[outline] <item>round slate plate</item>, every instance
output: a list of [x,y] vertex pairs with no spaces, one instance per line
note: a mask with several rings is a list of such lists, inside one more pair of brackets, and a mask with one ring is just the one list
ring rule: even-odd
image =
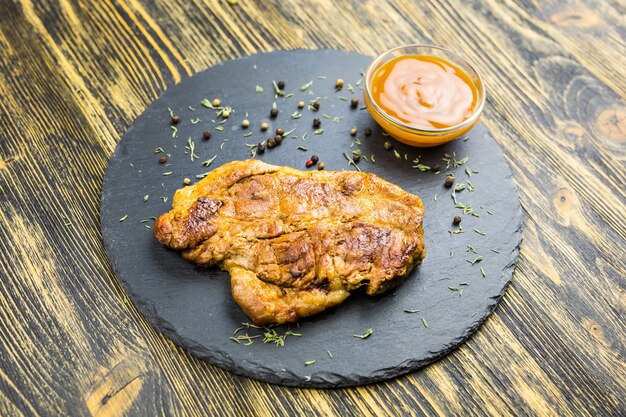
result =
[[[354,53],[334,51],[290,51],[256,55],[219,64],[186,80],[168,90],[144,112],[122,138],[112,156],[104,180],[101,205],[101,225],[105,246],[116,274],[138,309],[166,336],[195,355],[232,372],[273,383],[324,388],[364,384],[395,377],[420,368],[449,353],[467,339],[493,311],[511,279],[521,240],[522,215],[517,193],[501,150],[481,124],[472,130],[467,141],[459,140],[435,149],[413,149],[385,137],[364,109],[351,110],[348,99],[357,96],[362,103],[361,73],[372,58]],[[270,163],[304,169],[304,162],[315,153],[329,170],[351,169],[342,153],[358,149],[375,163],[362,160],[358,167],[393,182],[422,198],[425,208],[424,226],[427,258],[398,289],[378,298],[356,293],[340,306],[291,327],[302,337],[288,336],[283,347],[263,343],[260,336],[249,347],[229,339],[247,318],[231,298],[228,274],[216,268],[200,268],[182,259],[180,254],[160,246],[152,235],[152,217],[171,209],[171,197],[185,177],[192,178],[227,162],[251,157],[246,143],[256,143],[270,136],[258,129],[263,120],[274,128],[296,129],[281,146],[256,157]],[[447,172],[453,172],[466,189],[456,193],[458,202],[473,208],[480,218],[456,209],[450,191],[442,186]],[[215,110],[201,106],[202,99],[218,97],[235,111],[228,121],[221,126]],[[322,96],[320,111],[297,110],[298,100],[311,100]],[[441,174],[411,168],[416,157],[425,165],[441,164]],[[284,80],[289,98],[275,97],[271,80]],[[463,216],[463,233],[449,233],[459,229],[450,224],[455,214]],[[453,154],[464,164],[446,169],[445,156]],[[170,155],[169,165],[158,164],[157,146]],[[170,126],[169,108],[182,119],[175,132]],[[312,118],[320,117],[324,133],[313,135]],[[337,77],[347,81],[342,91],[335,92],[334,84]],[[274,100],[281,114],[275,119],[268,118]],[[244,329],[237,334],[263,335],[262,329]],[[191,160],[188,139],[192,139],[198,159]],[[251,121],[251,129],[241,130],[240,121],[246,117]],[[383,142],[391,140],[396,151],[385,151]],[[374,333],[366,339],[354,338],[371,328]],[[208,142],[201,139],[205,129],[214,133]],[[358,128],[357,142],[348,133],[353,126]],[[372,127],[373,135],[364,138],[363,128]],[[203,167],[201,163],[215,156],[210,168]],[[300,88],[310,81],[314,84],[304,91]],[[284,334],[285,326],[275,329]]]

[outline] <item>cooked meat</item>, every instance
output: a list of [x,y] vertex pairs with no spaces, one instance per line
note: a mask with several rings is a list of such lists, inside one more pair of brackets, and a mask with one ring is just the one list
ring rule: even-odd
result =
[[372,174],[349,171],[300,171],[292,168],[274,166],[255,160],[230,162],[214,170],[197,184],[179,189],[173,198],[173,209],[158,218],[154,231],[156,238],[163,244],[182,253],[185,259],[204,266],[217,265],[230,272],[233,297],[246,314],[257,324],[287,323],[315,314],[344,301],[353,290],[363,286],[369,295],[379,294],[399,284],[425,256],[422,225],[423,205],[419,198]]

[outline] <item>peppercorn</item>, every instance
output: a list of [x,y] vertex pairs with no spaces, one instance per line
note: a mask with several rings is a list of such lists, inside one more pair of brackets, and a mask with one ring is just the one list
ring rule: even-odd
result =
[[213,107],[219,107],[221,103],[221,101],[217,98],[215,98],[212,103],[213,105]]
[[167,161],[167,157],[163,156],[162,155],[159,159],[159,163],[161,164],[165,164]]
[[276,107],[272,107],[270,114],[271,117],[273,118],[277,117],[278,113],[278,109]]
[[312,155],[310,159],[315,163],[317,163],[319,161],[319,157],[316,155]]
[[175,125],[179,123],[180,121],[180,117],[176,115],[172,115],[171,118],[171,124]]
[[265,145],[263,143],[259,143],[257,146],[257,153],[262,154],[265,152]]
[[297,106],[301,109],[304,108],[305,104],[305,102],[303,101],[299,101]]
[[454,183],[454,178],[452,175],[448,175],[445,180],[444,185],[447,188],[451,188]]
[[368,127],[369,128],[365,128],[364,131],[365,136],[370,136],[372,133],[372,129]]
[[306,161],[305,166],[308,168],[314,165],[314,162],[313,161],[309,159],[309,160]]
[[204,140],[209,140],[211,137],[211,132],[207,131],[204,131],[202,136]]
[[356,127],[352,127],[354,128],[351,128],[350,133],[351,136],[356,136],[357,132],[357,128]]
[[226,110],[223,110],[222,112],[222,116],[225,120],[226,119],[230,116],[230,111]]
[[274,141],[275,141],[277,145],[281,144],[282,140],[283,140],[283,136],[277,135],[275,136],[274,137]]
[[315,128],[319,128],[321,125],[321,120],[318,118],[314,118],[313,121],[313,127]]
[[317,101],[316,101],[312,103],[312,106],[315,111],[319,110],[320,106],[319,102]]
[[441,164],[436,164],[430,167],[431,171],[436,172],[440,171],[441,166],[439,165]]
[[460,224],[462,220],[460,216],[458,216],[458,215],[454,217],[453,222],[454,225],[458,225]]
[[337,79],[335,84],[335,88],[337,89],[341,89],[342,88],[344,84],[344,80],[342,79]]
[[261,125],[261,129],[262,131],[266,131],[269,127],[268,123],[264,122]]
[[271,149],[277,145],[277,144],[274,138],[271,138],[267,140],[267,146],[270,150]]
[[244,119],[241,124],[242,128],[244,128],[244,129],[248,128],[250,123],[249,120],[245,119]]
[[354,110],[355,109],[358,107],[359,103],[359,102],[358,98],[352,98],[351,102],[351,106]]
[[277,83],[277,87],[282,90],[283,90],[285,86],[285,82],[283,81],[278,81]]
[[188,178],[184,178],[183,182],[185,186],[186,185],[189,185],[191,182],[192,181]]
[[283,134],[285,133],[283,128],[277,128],[276,131],[276,135],[281,136],[285,135]]
[[387,150],[391,150],[393,146],[391,143],[392,142],[387,141],[385,142],[384,143],[384,148]]
[[353,154],[353,155],[352,159],[354,163],[359,163],[360,159],[361,159],[361,155],[359,154]]
[[318,170],[324,170],[325,166],[324,162],[320,162],[318,165]]

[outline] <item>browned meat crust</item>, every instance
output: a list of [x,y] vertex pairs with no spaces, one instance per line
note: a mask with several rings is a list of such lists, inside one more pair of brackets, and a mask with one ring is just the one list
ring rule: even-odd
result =
[[182,253],[185,258],[200,265],[217,265],[230,272],[233,298],[256,324],[293,322],[339,304],[355,289],[364,286],[368,295],[379,294],[398,284],[425,256],[422,225],[423,205],[419,198],[372,174],[349,171],[300,171],[292,168],[274,166],[255,160],[230,162],[216,169],[198,183],[178,190],[173,198],[173,209],[158,218],[154,232],[157,239],[163,244]]

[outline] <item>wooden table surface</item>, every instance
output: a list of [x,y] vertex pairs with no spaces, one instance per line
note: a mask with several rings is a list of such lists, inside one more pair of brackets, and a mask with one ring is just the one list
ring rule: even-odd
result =
[[[626,156],[626,54],[623,0],[515,0],[263,1],[241,0],[235,5],[215,0],[0,0],[0,415],[32,416],[37,415],[296,415],[572,415],[593,416],[626,414],[625,318]],[[336,48],[374,54],[401,43],[434,43],[459,51],[475,63],[487,80],[489,95],[483,120],[504,151],[512,169],[526,216],[520,263],[500,307],[475,336],[458,350],[422,371],[378,385],[336,390],[291,389],[241,378],[192,357],[154,330],[123,293],[105,256],[99,226],[99,196],[106,163],[120,137],[140,113],[169,86],[217,62],[261,51],[300,48]]]

